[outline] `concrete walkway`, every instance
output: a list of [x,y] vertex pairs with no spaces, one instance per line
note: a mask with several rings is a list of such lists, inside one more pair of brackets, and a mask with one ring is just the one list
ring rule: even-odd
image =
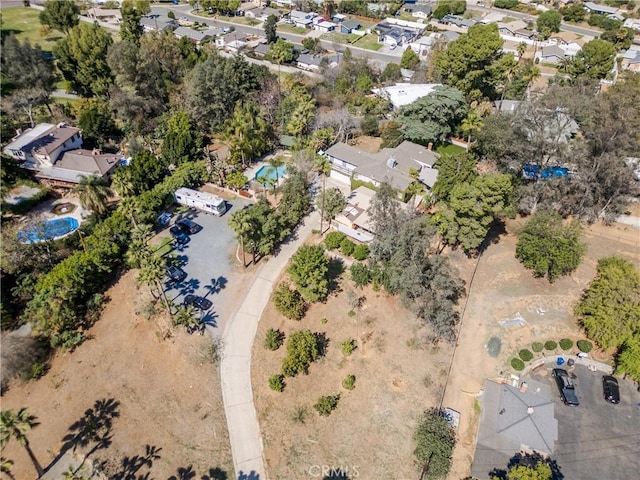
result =
[[253,399],[251,380],[251,359],[252,347],[261,315],[269,300],[273,285],[285,267],[290,258],[319,224],[319,214],[315,211],[303,219],[305,223],[298,228],[289,242],[281,246],[279,253],[259,268],[246,295],[234,316],[228,323],[222,335],[223,349],[220,370],[222,392],[236,476],[236,479],[267,480],[263,453],[263,445]]

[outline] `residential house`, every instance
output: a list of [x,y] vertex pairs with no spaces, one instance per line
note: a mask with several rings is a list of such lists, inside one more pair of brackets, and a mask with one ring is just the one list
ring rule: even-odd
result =
[[404,192],[409,185],[416,180],[411,174],[413,169],[418,172],[418,180],[428,188],[432,188],[437,178],[437,170],[432,168],[439,156],[429,148],[405,140],[397,148],[385,148],[376,153],[365,152],[341,142],[330,147],[324,154],[331,164],[331,177],[348,184],[354,179],[370,183],[377,187],[384,182],[388,183],[399,192]]
[[515,112],[522,102],[515,100],[499,100],[494,102],[493,101],[494,109],[498,112],[503,112],[510,113]]
[[219,28],[213,28],[203,31],[195,30],[189,27],[180,26],[173,32],[176,37],[179,38],[185,37],[191,40],[194,44],[198,45],[213,38],[218,35],[223,33],[223,30]]
[[528,40],[532,41],[536,39],[538,34],[534,31],[524,28],[516,31],[514,36],[519,39]]
[[472,476],[481,480],[488,480],[492,478],[490,472],[495,468],[504,469],[514,455],[522,451],[536,452],[544,456],[553,454],[558,435],[558,422],[555,416],[553,395],[548,385],[529,380],[518,388],[505,383],[498,383],[487,379],[484,386],[484,393],[481,400],[480,424],[476,442],[475,456],[471,471]]
[[446,25],[452,25],[463,29],[467,29],[478,22],[474,19],[466,19],[462,17],[454,15],[448,14],[441,19],[437,22]]
[[294,24],[296,27],[305,28],[311,28],[313,24],[313,19],[316,14],[294,10],[290,12],[289,18],[290,22]]
[[256,56],[260,57],[264,57],[269,53],[270,49],[270,45],[266,43],[260,43],[255,47],[253,51]]
[[376,193],[375,191],[364,186],[360,186],[351,192],[345,199],[345,209],[335,217],[331,224],[333,228],[344,233],[348,236],[363,243],[368,243],[372,241],[374,237],[373,232],[373,223],[369,213],[372,201]]
[[140,20],[140,24],[145,32],[157,31],[161,32],[175,28],[175,21],[168,17],[153,14],[144,16]]
[[79,182],[81,176],[94,175],[106,177],[115,169],[119,162],[119,156],[112,154],[102,154],[96,150],[90,151],[81,148],[83,142],[79,129],[62,123],[57,125],[43,123],[16,136],[4,149],[4,153],[19,161],[24,168],[34,171],[36,177],[42,179],[48,183],[61,186],[73,186]]
[[394,108],[398,108],[410,104],[419,99],[432,93],[436,87],[443,86],[440,84],[422,84],[396,83],[395,85],[381,88],[374,88],[372,91],[379,96],[388,99]]
[[353,19],[346,19],[348,20],[343,20],[340,24],[340,32],[344,34],[349,34],[353,32],[355,30],[360,30],[362,24],[358,21]]
[[612,7],[606,5],[602,5],[591,2],[584,2],[584,9],[590,13],[600,14],[607,15],[615,14],[619,14],[620,10],[618,8]]
[[331,22],[324,20],[326,21],[321,21],[317,22],[314,26],[314,29],[320,31],[324,33],[327,33],[335,30],[338,25],[335,23]]
[[412,17],[413,17],[425,20],[429,18],[432,12],[432,8],[431,5],[425,4],[418,4],[404,3],[403,10],[408,13],[411,13]]
[[319,71],[324,64],[329,68],[333,68],[339,64],[342,57],[342,53],[337,53],[330,55],[322,55],[300,54],[297,59],[297,67],[304,70],[311,71]]
[[226,49],[231,51],[236,52],[240,50],[246,46],[249,41],[249,35],[243,32],[236,31],[220,36],[216,37],[215,42],[217,49]]
[[455,41],[461,36],[458,32],[450,31],[446,31],[442,32],[441,31],[440,36],[444,38],[448,44],[449,43]]
[[535,53],[535,58],[541,62],[548,63],[557,64],[564,60],[567,56],[565,52],[561,47],[554,45],[543,47],[543,48]]
[[378,34],[378,41],[393,48],[399,46],[406,45],[414,41],[418,38],[419,32],[415,30],[392,25],[385,21],[379,23],[374,27]]
[[640,72],[640,46],[634,45],[624,52],[622,57],[621,68],[623,70],[628,70],[634,72]]
[[347,18],[346,16],[342,14],[337,13],[332,16],[331,20],[336,23],[340,23],[346,20]]
[[420,37],[410,44],[410,48],[411,48],[421,56],[427,56],[431,49],[435,44],[440,36],[438,33],[432,32],[427,35]]
[[625,28],[629,28],[637,32],[640,32],[640,19],[626,18],[628,19],[624,20],[623,25]]
[[527,23],[520,20],[515,21],[506,23],[499,22],[497,25],[499,34],[508,36],[515,37],[517,32],[520,30],[526,29]]
[[410,82],[410,81],[413,77],[415,75],[415,71],[409,69],[401,68],[401,76],[403,81],[406,82]]
[[267,7],[261,7],[252,9],[245,11],[245,16],[249,18],[253,18],[263,21],[261,22],[266,22],[269,16],[274,15],[278,20],[282,16],[279,10],[273,8]]
[[122,19],[121,13],[119,9],[104,9],[96,7],[88,8],[88,17],[99,21],[111,23],[119,23]]

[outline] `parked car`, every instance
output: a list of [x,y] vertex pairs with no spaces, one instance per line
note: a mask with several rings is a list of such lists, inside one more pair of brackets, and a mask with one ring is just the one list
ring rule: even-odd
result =
[[173,265],[168,265],[166,271],[167,276],[172,280],[177,282],[181,282],[185,280],[187,276],[186,272],[180,268]]
[[176,225],[185,232],[191,235],[199,232],[204,227],[194,222],[189,219],[181,219],[176,222]]
[[203,297],[194,295],[186,295],[184,301],[184,305],[190,305],[192,304],[201,310],[208,310],[213,305],[211,301]]
[[579,401],[573,381],[566,370],[562,369],[553,369],[552,375],[555,379],[563,401],[566,405],[575,406],[579,406]]
[[190,241],[189,235],[182,229],[175,225],[170,228],[170,233],[178,245],[184,245]]
[[157,218],[157,223],[162,227],[166,227],[170,222],[172,215],[171,213],[164,211],[160,213],[160,214]]
[[614,404],[618,404],[620,401],[620,395],[618,382],[616,378],[612,376],[606,375],[602,377],[604,398],[608,402]]

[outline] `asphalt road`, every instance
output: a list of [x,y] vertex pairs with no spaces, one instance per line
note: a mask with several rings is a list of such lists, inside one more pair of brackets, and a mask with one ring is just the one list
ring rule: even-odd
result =
[[633,382],[620,380],[621,403],[617,405],[608,404],[603,398],[602,381],[602,372],[591,372],[583,365],[576,365],[574,370],[565,366],[561,367],[576,374],[575,382],[580,404],[577,408],[562,404],[555,381],[550,375],[552,366],[544,369],[548,375],[533,374],[532,378],[539,382],[549,384],[555,396],[555,415],[558,421],[558,439],[552,457],[558,464],[565,479],[592,479],[625,480],[637,478],[640,470],[640,395]]

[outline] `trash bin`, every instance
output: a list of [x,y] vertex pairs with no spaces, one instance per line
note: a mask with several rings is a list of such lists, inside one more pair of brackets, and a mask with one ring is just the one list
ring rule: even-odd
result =
[[557,359],[557,363],[558,367],[559,365],[563,365],[564,363],[564,358],[560,357]]
[[567,361],[567,365],[570,367],[574,365],[575,361],[574,359],[570,359]]

